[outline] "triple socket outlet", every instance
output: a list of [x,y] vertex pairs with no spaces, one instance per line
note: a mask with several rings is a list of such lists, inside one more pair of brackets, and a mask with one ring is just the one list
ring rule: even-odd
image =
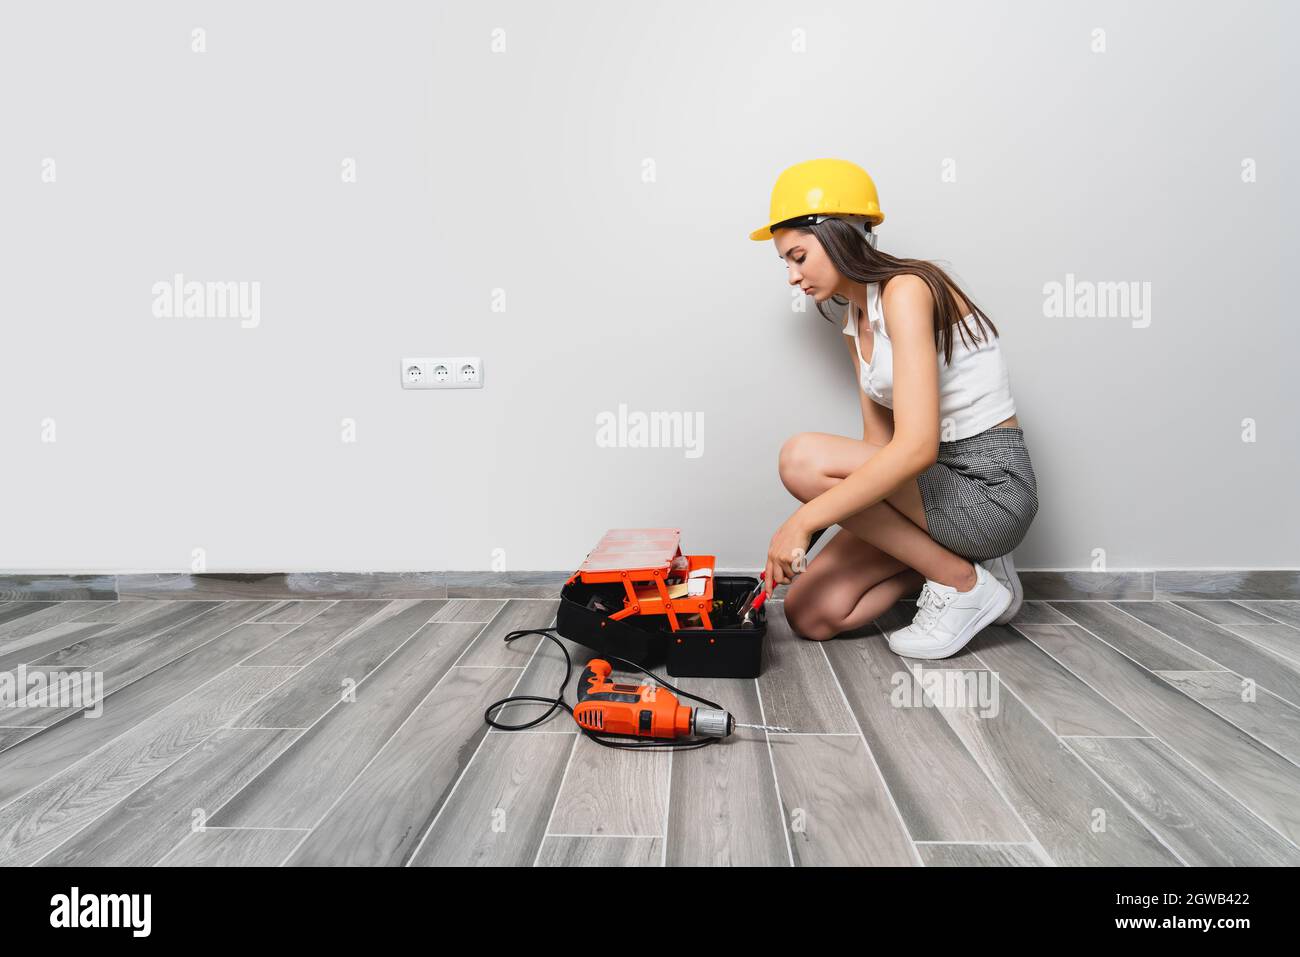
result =
[[483,388],[483,367],[480,357],[425,357],[421,358],[403,358],[401,368],[401,384],[404,389],[430,389]]

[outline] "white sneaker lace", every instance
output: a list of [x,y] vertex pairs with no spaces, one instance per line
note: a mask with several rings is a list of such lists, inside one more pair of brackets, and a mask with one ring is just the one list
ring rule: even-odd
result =
[[942,595],[928,588],[928,582],[924,585],[918,600],[918,611],[913,623],[914,628],[918,631],[927,633],[931,630],[941,614],[953,597],[951,591]]

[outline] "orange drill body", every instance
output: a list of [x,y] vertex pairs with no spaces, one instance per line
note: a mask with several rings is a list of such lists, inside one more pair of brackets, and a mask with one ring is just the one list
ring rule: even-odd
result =
[[690,736],[693,732],[693,709],[680,704],[676,696],[667,689],[652,685],[634,685],[609,681],[612,668],[609,662],[602,659],[591,659],[578,682],[577,696],[578,702],[573,712],[575,720],[581,726],[597,733],[669,739]]

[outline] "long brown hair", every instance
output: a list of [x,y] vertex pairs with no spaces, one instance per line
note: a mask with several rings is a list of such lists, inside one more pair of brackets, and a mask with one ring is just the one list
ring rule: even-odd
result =
[[[941,268],[925,260],[895,257],[876,249],[867,241],[861,228],[843,220],[831,218],[817,224],[791,226],[797,233],[812,233],[819,241],[840,274],[858,283],[884,283],[894,276],[910,273],[920,276],[930,289],[935,304],[933,317],[936,351],[942,353],[945,364],[951,363],[953,347],[953,325],[959,326],[962,342],[969,342],[967,335],[977,337],[958,313],[957,305],[946,284],[956,288],[968,305],[979,329],[983,331],[985,322],[995,336],[999,334],[992,321]],[[830,322],[838,321],[818,303],[818,311]],[[847,307],[848,300],[836,294],[833,300]]]

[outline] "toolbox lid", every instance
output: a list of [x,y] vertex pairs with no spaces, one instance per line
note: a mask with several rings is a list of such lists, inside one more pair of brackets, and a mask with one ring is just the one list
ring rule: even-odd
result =
[[580,567],[579,572],[595,572],[642,568],[669,567],[678,552],[680,541],[680,528],[641,528],[637,529],[612,529],[607,531]]

